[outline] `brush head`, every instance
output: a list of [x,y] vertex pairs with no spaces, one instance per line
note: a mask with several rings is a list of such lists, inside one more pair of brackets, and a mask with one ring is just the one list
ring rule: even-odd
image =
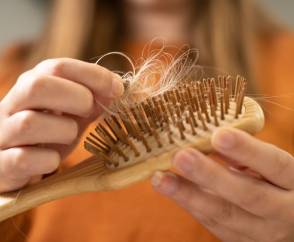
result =
[[105,162],[106,166],[111,169],[116,169],[131,165],[179,148],[189,146],[197,140],[202,139],[209,140],[212,133],[217,127],[232,126],[240,122],[246,113],[244,105],[244,96],[246,88],[246,82],[245,78],[238,76],[234,79],[229,76],[219,76],[215,79],[209,78],[196,82],[188,80],[161,94],[132,105],[128,107],[123,107],[121,111],[107,116],[103,120],[99,120],[95,130],[90,132],[84,143],[84,147],[98,158]]
[[226,126],[239,128],[251,133],[259,131],[263,126],[264,120],[263,113],[259,105],[252,99],[244,96],[246,82],[244,78],[238,77],[234,80],[229,77],[220,77],[216,79],[204,79],[200,82],[186,81],[168,90],[150,98],[139,98],[140,102],[125,106],[119,112],[110,114],[103,119],[99,120],[95,130],[89,134],[85,141],[85,148],[95,155],[62,172],[55,174],[35,184],[15,193],[10,193],[0,196],[0,221],[46,202],[69,195],[93,191],[107,191],[121,189],[148,178],[158,170],[164,171],[171,168],[171,160],[175,153],[180,148],[192,147],[207,153],[212,150],[210,142],[212,133],[216,128]]

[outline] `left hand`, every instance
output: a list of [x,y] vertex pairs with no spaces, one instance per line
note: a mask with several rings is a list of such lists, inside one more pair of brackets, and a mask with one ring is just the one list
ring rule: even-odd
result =
[[[180,150],[174,157],[172,163],[180,176],[167,172],[158,172],[153,176],[152,181],[155,190],[171,198],[188,211],[203,225],[222,241],[229,242],[289,242],[294,241],[294,157],[288,153],[272,145],[259,140],[242,131],[231,128],[221,128],[214,133],[212,139],[213,148],[227,160],[228,166],[224,166],[198,151],[193,149]],[[243,172],[237,167],[248,167],[251,172]],[[259,177],[251,174],[260,174]],[[232,167],[236,169],[227,169]]]

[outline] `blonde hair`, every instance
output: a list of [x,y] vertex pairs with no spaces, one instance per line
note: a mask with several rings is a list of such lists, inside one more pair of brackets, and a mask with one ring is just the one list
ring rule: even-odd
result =
[[[240,74],[247,77],[251,82],[252,87],[255,77],[254,65],[255,59],[255,47],[257,40],[264,37],[268,37],[281,29],[261,8],[254,0],[194,0],[196,16],[191,23],[191,27],[190,46],[200,49],[200,64],[221,69],[232,74]],[[94,56],[101,55],[111,51],[124,51],[117,40],[121,40],[127,35],[123,20],[122,6],[121,0],[102,0],[98,1],[94,0],[55,0],[52,9],[52,13],[46,29],[40,39],[36,43],[29,62],[30,65],[34,64],[44,58],[61,57],[65,56],[87,60]]]

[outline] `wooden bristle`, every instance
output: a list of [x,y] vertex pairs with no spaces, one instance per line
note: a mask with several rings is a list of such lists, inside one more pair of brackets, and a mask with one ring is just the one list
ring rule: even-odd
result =
[[237,76],[234,82],[231,76],[219,76],[216,78],[207,78],[200,81],[194,82],[190,80],[180,84],[173,89],[167,91],[161,95],[146,99],[145,101],[139,103],[135,103],[130,107],[124,107],[119,113],[113,114],[98,122],[95,132],[91,132],[85,140],[85,148],[94,155],[105,161],[105,163],[111,167],[121,167],[124,162],[130,163],[135,160],[149,153],[151,155],[154,150],[164,150],[169,149],[179,142],[186,142],[196,136],[202,134],[222,125],[229,119],[238,119],[242,113],[243,103],[247,84],[245,78]]

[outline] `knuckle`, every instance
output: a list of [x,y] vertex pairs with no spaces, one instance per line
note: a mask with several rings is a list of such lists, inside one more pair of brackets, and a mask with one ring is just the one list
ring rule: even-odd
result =
[[19,76],[16,82],[18,84],[20,84],[28,80],[32,75],[32,70],[28,70],[30,71],[27,71],[23,73],[20,75]]
[[56,59],[48,59],[43,61],[39,63],[36,67],[37,70],[40,70],[40,72],[44,72],[48,74],[59,76],[62,75],[64,69],[65,63],[66,58],[58,58]]
[[33,120],[34,120],[36,115],[38,115],[33,111],[29,111],[23,111],[17,114],[18,123],[17,123],[16,127],[20,134],[21,133],[28,132],[32,129],[34,125],[33,124]]
[[31,77],[28,83],[28,93],[29,95],[33,95],[40,91],[41,90],[45,88],[46,88],[46,76],[44,75],[39,74]]
[[66,62],[62,59],[55,59],[53,62],[51,59],[50,74],[55,75],[57,76],[62,75],[64,69],[65,63]]

